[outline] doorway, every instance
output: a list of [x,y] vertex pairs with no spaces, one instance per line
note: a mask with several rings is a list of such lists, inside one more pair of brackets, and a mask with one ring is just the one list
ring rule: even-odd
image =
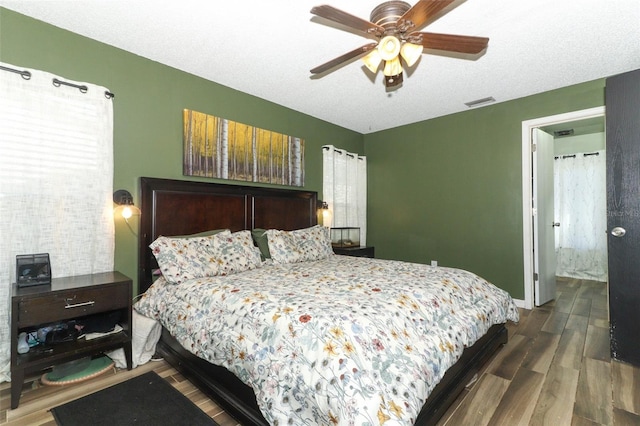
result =
[[538,283],[534,278],[534,273],[539,273],[536,269],[538,265],[538,254],[534,249],[537,239],[535,222],[536,212],[533,207],[535,178],[534,167],[534,156],[532,152],[532,137],[534,129],[543,128],[548,131],[558,127],[554,126],[566,127],[566,123],[603,117],[605,113],[605,106],[594,108],[524,121],[522,123],[522,150],[523,214],[523,240],[525,300],[523,308],[532,309],[535,304],[535,288]]

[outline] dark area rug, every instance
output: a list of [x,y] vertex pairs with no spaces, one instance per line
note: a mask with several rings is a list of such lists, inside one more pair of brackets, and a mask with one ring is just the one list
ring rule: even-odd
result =
[[142,375],[52,409],[52,413],[58,425],[63,426],[89,425],[93,426],[104,425],[151,425],[156,426],[173,425],[189,425],[193,426],[218,424],[186,397],[154,372],[149,372]]

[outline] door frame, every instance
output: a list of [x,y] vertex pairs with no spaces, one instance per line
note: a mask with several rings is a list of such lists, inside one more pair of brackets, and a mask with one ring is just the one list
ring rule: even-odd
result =
[[533,197],[532,180],[534,176],[531,147],[532,143],[532,130],[535,128],[596,117],[605,116],[605,106],[601,106],[582,110],[522,121],[522,184],[523,230],[524,284],[524,309],[530,309],[534,308],[534,282],[533,278],[534,270],[534,233],[532,203]]

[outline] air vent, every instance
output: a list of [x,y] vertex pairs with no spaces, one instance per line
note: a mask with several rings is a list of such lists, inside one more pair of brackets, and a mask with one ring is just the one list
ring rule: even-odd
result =
[[554,136],[557,137],[563,137],[570,136],[574,134],[574,129],[566,129],[564,130],[554,131]]
[[470,108],[490,103],[495,102],[495,99],[492,97],[487,97],[485,98],[479,99],[465,103],[466,106]]

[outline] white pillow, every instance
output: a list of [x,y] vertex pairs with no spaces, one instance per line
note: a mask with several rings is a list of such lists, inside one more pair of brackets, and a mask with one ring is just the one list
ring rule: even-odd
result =
[[272,230],[267,231],[269,251],[274,262],[281,264],[324,259],[334,254],[331,245],[330,230],[326,227],[317,225],[312,227],[292,231]]
[[211,256],[211,250],[208,250],[213,243],[216,237],[228,236],[232,233],[227,230],[215,235],[200,237],[167,237],[161,236],[149,245],[157,261],[162,274],[168,282],[178,284],[191,279],[219,275],[219,269],[218,264]]
[[253,269],[261,266],[262,262],[259,249],[254,244],[250,231],[245,230],[227,234],[218,234],[214,236],[212,243],[206,250],[209,251],[211,257],[217,263],[218,275],[227,275]]

